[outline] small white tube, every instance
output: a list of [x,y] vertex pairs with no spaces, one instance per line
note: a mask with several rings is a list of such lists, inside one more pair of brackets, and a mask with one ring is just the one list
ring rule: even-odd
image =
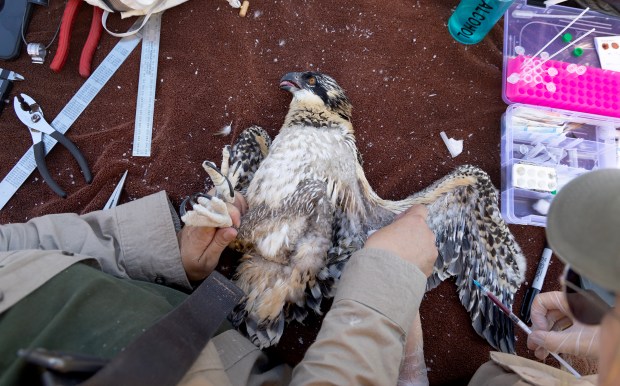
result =
[[544,3],[546,7],[547,7],[561,3],[566,1],[568,0],[546,0]]

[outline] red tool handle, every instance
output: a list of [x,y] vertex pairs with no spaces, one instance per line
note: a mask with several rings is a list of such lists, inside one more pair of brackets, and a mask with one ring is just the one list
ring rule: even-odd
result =
[[79,64],[79,74],[84,78],[88,78],[91,73],[91,68],[92,60],[103,30],[102,20],[103,9],[93,5],[93,15],[91,23],[90,31],[82,51]]
[[50,68],[55,72],[59,72],[64,66],[68,56],[70,41],[70,37],[73,24],[76,18],[77,13],[82,2],[82,0],[68,0],[63,15],[59,35],[59,41],[57,50],[53,60],[50,65]]

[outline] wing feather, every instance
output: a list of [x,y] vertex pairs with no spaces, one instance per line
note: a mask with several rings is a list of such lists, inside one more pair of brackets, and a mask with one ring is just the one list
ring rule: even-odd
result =
[[245,195],[248,187],[252,179],[263,159],[267,156],[272,140],[266,131],[258,126],[254,125],[244,130],[240,135],[230,150],[230,158],[229,162],[232,169],[227,177],[236,174],[238,179],[235,189]]
[[488,298],[484,297],[475,285],[473,279],[478,281],[492,292],[507,306],[511,309],[514,299],[514,295],[524,279],[525,267],[525,260],[518,245],[501,216],[498,205],[498,195],[487,174],[478,168],[467,165],[461,167],[415,196],[416,201],[424,202],[429,206],[428,224],[435,234],[439,254],[433,274],[427,284],[427,290],[431,289],[447,278],[454,277],[460,300],[469,313],[472,320],[472,325],[478,334],[484,337],[494,348],[506,352],[514,352],[514,325]]

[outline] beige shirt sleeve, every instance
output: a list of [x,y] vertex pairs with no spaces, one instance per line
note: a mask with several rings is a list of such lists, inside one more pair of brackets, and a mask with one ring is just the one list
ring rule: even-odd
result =
[[5,259],[3,263],[7,264],[23,255],[28,255],[28,250],[65,251],[74,255],[77,260],[96,259],[103,271],[118,277],[157,282],[191,289],[182,265],[175,228],[166,192],[160,192],[105,211],[97,211],[81,215],[69,213],[49,215],[35,218],[23,224],[8,224],[0,227],[0,250]]
[[291,384],[298,385],[353,384],[396,385],[398,377],[399,369],[404,353],[406,334],[414,319],[425,291],[427,278],[417,267],[386,251],[375,249],[362,249],[354,254],[346,265],[331,309],[326,315],[316,341],[311,345],[302,361],[294,370]]

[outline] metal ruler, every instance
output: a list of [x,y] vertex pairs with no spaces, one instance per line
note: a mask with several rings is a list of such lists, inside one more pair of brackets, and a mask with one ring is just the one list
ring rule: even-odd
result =
[[[138,44],[142,38],[142,31],[133,35],[122,38],[57,116],[51,123],[54,128],[64,134],[94,98]],[[0,208],[1,210],[36,168],[36,163],[34,159],[33,147],[31,146],[28,150],[0,183]],[[57,142],[49,136],[44,136],[46,156]],[[138,19],[132,28],[140,25],[142,19]]]
[[151,150],[154,108],[157,80],[157,72],[161,24],[161,13],[152,14],[152,15],[142,30],[143,36],[139,81],[136,109],[134,136],[132,156],[151,156]]

